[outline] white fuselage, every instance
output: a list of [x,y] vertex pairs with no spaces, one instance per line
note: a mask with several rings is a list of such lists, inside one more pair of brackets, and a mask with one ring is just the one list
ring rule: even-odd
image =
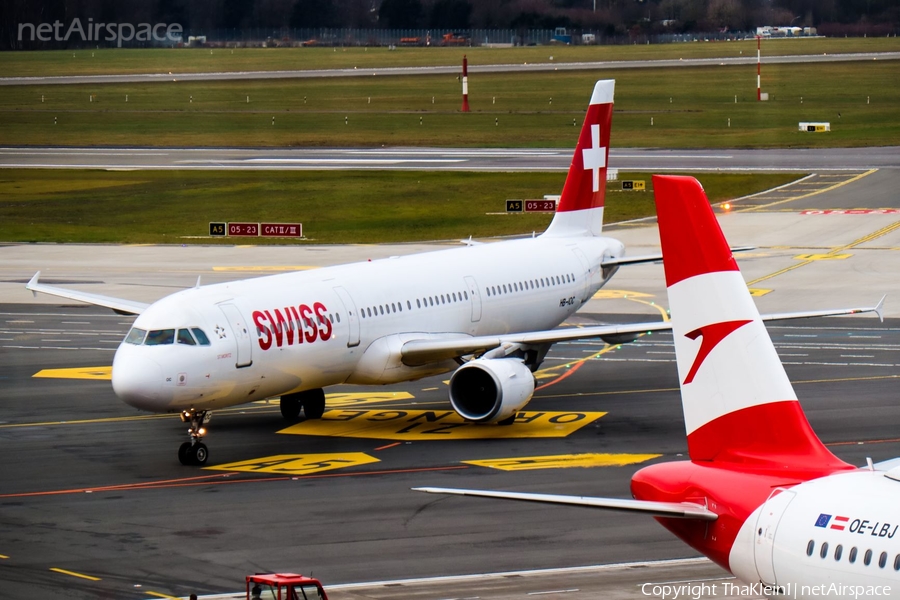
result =
[[205,286],[181,291],[154,303],[135,320],[134,327],[152,333],[174,329],[197,328],[204,332],[210,343],[166,343],[153,345],[122,342],[113,362],[113,388],[123,400],[139,408],[155,412],[174,412],[186,409],[209,410],[283,394],[343,383],[382,384],[411,380],[453,370],[458,364],[452,360],[410,367],[401,363],[400,348],[407,340],[487,335],[546,330],[558,326],[598,290],[615,271],[603,272],[601,261],[623,255],[623,245],[615,239],[600,237],[561,238],[543,237],[480,245]]
[[900,482],[887,476],[885,471],[856,470],[828,476],[806,482],[774,494],[747,519],[735,540],[730,557],[731,571],[747,583],[761,582],[770,588],[761,592],[773,596],[774,589],[783,588],[783,596],[800,599],[827,598],[900,597]]

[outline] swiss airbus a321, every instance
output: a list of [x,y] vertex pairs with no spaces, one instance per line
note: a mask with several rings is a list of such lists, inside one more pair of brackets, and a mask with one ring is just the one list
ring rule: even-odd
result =
[[812,431],[700,184],[691,177],[653,177],[690,461],[658,463],[637,471],[631,482],[633,500],[421,487],[427,492],[479,496],[640,512],[654,516],[664,527],[747,584],[733,594],[803,599],[897,597],[900,593],[900,458],[859,469],[835,457]]
[[[660,256],[625,257],[622,242],[601,235],[615,81],[607,80],[596,83],[557,209],[549,228],[540,236],[387,259],[204,286],[179,291],[150,305],[41,284],[38,272],[27,285],[27,289],[103,306],[138,317],[113,360],[112,383],[115,393],[128,404],[146,411],[179,413],[189,426],[189,441],[182,444],[177,455],[183,464],[205,464],[209,452],[202,440],[212,410],[280,395],[281,412],[288,420],[321,418],[325,407],[324,387],[339,384],[392,384],[453,371],[448,394],[454,411],[472,422],[510,424],[534,394],[534,373],[554,342],[593,337],[615,342],[632,341],[639,333],[670,328],[663,322],[553,330],[591,298],[622,265],[660,260]],[[771,319],[854,313],[875,308],[780,314]]]

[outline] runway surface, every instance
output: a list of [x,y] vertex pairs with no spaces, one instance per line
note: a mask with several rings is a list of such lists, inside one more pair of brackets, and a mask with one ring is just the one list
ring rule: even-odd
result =
[[[66,148],[2,147],[0,151],[0,168],[94,168],[117,169],[253,169],[258,170],[333,169],[501,171],[567,171],[572,155],[572,149],[543,149],[353,148],[343,149],[301,148],[294,149],[224,148]],[[864,148],[744,150],[740,149],[696,150],[610,149],[610,167],[626,171],[783,171],[843,173],[879,169],[900,169],[900,146]]]
[[[323,78],[373,76],[397,76],[455,74],[460,73],[460,66],[342,69],[193,73],[153,73],[149,74],[13,77],[0,78],[0,86],[27,85],[106,83],[140,83],[180,81],[203,81],[302,78]],[[611,61],[560,63],[549,62],[543,63],[484,65],[469,65],[468,69],[472,74],[574,70],[620,70],[625,69],[747,65],[756,64],[756,56],[741,56],[725,58],[706,58],[624,61]],[[772,56],[764,58],[764,64],[807,64],[872,60],[900,60],[900,52],[878,52],[872,53]]]

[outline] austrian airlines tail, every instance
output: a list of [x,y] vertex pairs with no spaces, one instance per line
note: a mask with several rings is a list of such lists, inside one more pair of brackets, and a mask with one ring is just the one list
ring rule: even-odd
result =
[[577,144],[555,216],[544,236],[554,237],[600,236],[602,231],[604,204],[614,96],[615,80],[600,80],[595,85],[582,129]]
[[825,448],[810,427],[700,184],[693,177],[653,176],[668,296],[673,319],[673,332],[690,456],[693,461],[712,461],[762,466],[805,465],[815,469],[847,467]]

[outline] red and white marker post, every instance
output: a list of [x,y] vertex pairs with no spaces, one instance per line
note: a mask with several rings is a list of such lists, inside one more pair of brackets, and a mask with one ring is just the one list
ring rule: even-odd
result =
[[761,64],[761,53],[760,48],[761,36],[756,36],[757,42],[757,100],[761,102],[761,85],[760,87],[761,80],[760,76]]
[[467,59],[465,54],[463,59],[462,74],[462,93],[463,95],[461,112],[470,112],[468,100],[468,93],[467,70]]

